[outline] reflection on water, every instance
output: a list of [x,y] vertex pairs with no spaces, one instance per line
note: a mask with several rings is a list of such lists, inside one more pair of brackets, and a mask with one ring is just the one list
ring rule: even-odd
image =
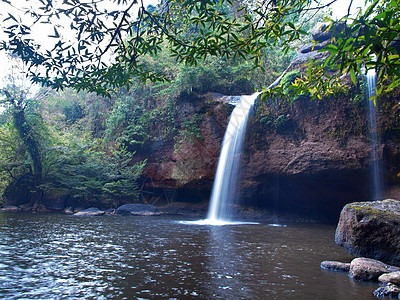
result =
[[205,226],[181,224],[177,219],[159,217],[126,217],[118,216],[96,217],[77,217],[64,215],[0,214],[0,298],[11,299],[157,299],[161,298],[200,299],[372,299],[371,294],[377,285],[353,282],[346,274],[321,270],[319,265],[322,260],[347,260],[352,259],[342,249],[334,244],[334,227],[315,224],[289,224],[285,227],[265,224],[247,224],[224,226]]
[[180,224],[195,225],[205,225],[218,226],[233,225],[237,225],[260,224],[256,222],[235,221],[231,221],[214,219],[202,219],[200,220],[190,221],[184,220],[186,221],[179,221]]

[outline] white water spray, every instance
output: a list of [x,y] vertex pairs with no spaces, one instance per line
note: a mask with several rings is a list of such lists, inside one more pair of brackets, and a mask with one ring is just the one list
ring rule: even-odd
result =
[[243,146],[249,114],[254,103],[260,93],[256,93],[250,96],[242,96],[240,103],[236,105],[231,115],[224,137],[220,154],[215,178],[208,212],[207,219],[202,221],[203,223],[219,225],[235,223],[232,219],[232,207],[237,185],[240,157]]
[[378,146],[377,119],[376,115],[377,111],[376,100],[371,100],[371,97],[376,97],[376,74],[375,70],[371,69],[367,71],[366,80],[367,78],[368,105],[370,137],[370,141],[372,150],[371,156],[370,179],[370,190],[371,200],[378,200],[382,198],[382,187],[383,185],[380,173],[380,169],[381,169],[378,152]]

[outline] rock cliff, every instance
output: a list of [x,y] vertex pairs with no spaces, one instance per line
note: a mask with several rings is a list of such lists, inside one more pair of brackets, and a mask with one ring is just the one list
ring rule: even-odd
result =
[[[300,99],[284,108],[278,107],[275,112],[265,112],[266,102],[260,105],[249,126],[245,151],[242,159],[240,204],[282,210],[291,210],[306,214],[331,216],[336,218],[345,203],[369,199],[369,166],[371,162],[366,126],[365,110],[351,99],[351,95],[341,95],[340,97],[311,102],[307,99]],[[200,125],[203,139],[182,143],[178,150],[172,145],[153,146],[146,170],[146,189],[151,192],[157,189],[159,194],[168,190],[177,201],[196,201],[207,200],[211,190],[220,148],[222,140],[232,107],[228,103],[230,98],[215,94],[206,96],[196,102],[185,103],[185,109],[191,113],[201,113],[202,119]],[[397,135],[390,134],[384,136],[379,152],[385,167],[384,173],[389,193],[396,194],[396,189],[391,188],[391,184],[397,184],[397,168],[400,156]],[[264,118],[273,118],[271,123],[266,122]],[[281,123],[276,122],[280,117]]]
[[[369,142],[365,92],[365,83],[361,77],[358,85],[354,86],[349,78],[342,78],[348,87],[348,93],[312,102],[308,97],[297,97],[291,105],[284,101],[267,101],[259,103],[249,124],[245,150],[242,156],[241,181],[241,192],[238,203],[242,205],[296,212],[313,216],[329,217],[333,221],[337,220],[341,209],[347,203],[366,200],[370,198],[369,173],[371,161],[371,146]],[[170,200],[198,202],[208,200],[211,190],[222,140],[232,107],[228,102],[233,98],[217,94],[209,94],[190,101],[186,101],[179,109],[184,116],[199,114],[201,118],[200,127],[203,138],[181,143],[178,148],[173,143],[167,144],[161,139],[151,145],[147,153],[148,163],[146,168],[145,197],[157,199],[161,196]],[[383,171],[386,187],[386,197],[400,198],[399,180],[397,175],[400,171],[400,141],[397,129],[400,123],[397,111],[393,107],[399,94],[395,92],[379,99],[379,126],[381,144],[378,148],[379,157],[384,167]],[[309,45],[300,50],[298,55],[287,70],[300,73],[308,59],[321,59],[325,55]],[[326,43],[326,36],[321,36],[321,42]]]

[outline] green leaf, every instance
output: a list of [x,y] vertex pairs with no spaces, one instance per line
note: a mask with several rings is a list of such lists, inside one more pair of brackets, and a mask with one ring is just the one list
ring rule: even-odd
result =
[[351,79],[355,86],[356,84],[357,86],[356,79],[356,78],[354,70],[351,66],[349,70],[350,71]]

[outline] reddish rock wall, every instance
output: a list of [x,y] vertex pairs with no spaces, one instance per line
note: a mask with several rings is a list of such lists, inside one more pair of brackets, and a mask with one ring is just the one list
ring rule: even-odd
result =
[[[284,106],[271,103],[260,103],[248,127],[245,150],[242,157],[241,180],[241,193],[237,203],[247,206],[251,206],[296,212],[313,216],[319,215],[337,221],[341,209],[346,203],[368,200],[370,192],[369,173],[371,147],[368,138],[365,103],[356,100],[351,81],[346,79],[351,92],[315,102],[305,98],[298,99],[291,105]],[[146,190],[173,190],[173,200],[197,202],[208,200],[211,190],[222,140],[232,107],[227,103],[231,98],[211,93],[195,101],[186,101],[179,109],[185,117],[196,113],[201,115],[201,132],[204,138],[180,144],[178,151],[173,143],[165,144],[162,140],[155,142],[147,154],[148,160],[146,175],[150,179],[145,182]],[[384,167],[383,173],[386,185],[384,197],[400,199],[399,179],[397,175],[400,171],[400,136],[394,128],[400,123],[398,113],[393,107],[396,102],[397,96],[393,94],[380,100],[379,130],[382,141],[378,151]],[[276,120],[282,115],[279,126],[263,123],[263,117],[268,116]],[[301,68],[304,58],[300,57],[290,68]]]

